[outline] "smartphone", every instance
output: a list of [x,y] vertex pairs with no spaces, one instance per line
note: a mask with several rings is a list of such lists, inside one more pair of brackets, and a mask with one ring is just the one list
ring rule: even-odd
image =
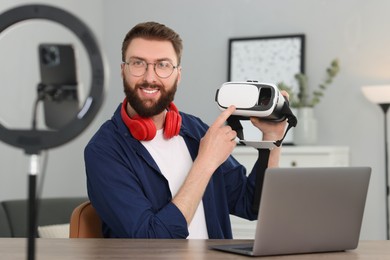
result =
[[61,44],[43,43],[38,46],[39,59],[40,75],[41,78],[40,91],[44,91],[43,106],[46,127],[53,129],[59,129],[74,119],[79,110],[78,86],[76,66],[76,59],[73,45],[69,44]]

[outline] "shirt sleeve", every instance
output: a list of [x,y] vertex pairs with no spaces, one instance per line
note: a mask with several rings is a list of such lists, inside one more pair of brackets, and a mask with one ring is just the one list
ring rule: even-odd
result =
[[220,169],[223,174],[224,178],[225,188],[227,195],[228,202],[230,214],[232,214],[249,220],[253,220],[257,219],[257,212],[254,212],[252,208],[255,188],[255,179],[256,181],[255,166],[254,168],[249,176],[247,176],[247,169],[242,165],[231,155],[226,162],[221,165]]
[[[126,163],[126,154],[118,152],[118,149],[107,149],[107,147],[99,147],[99,145],[90,143],[86,148],[84,153],[87,178],[88,195],[93,205],[96,209],[103,222],[103,232],[105,237],[126,238],[186,238],[188,235],[188,229],[186,221],[183,215],[177,207],[171,201],[168,197],[161,208],[156,208],[151,199],[146,196],[145,189],[153,189],[153,182],[150,187],[145,187],[134,172],[130,169]],[[142,167],[136,170],[142,171]]]

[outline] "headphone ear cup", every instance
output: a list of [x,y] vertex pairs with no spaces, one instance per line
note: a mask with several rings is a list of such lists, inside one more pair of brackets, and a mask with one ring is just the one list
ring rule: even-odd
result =
[[132,118],[127,115],[126,108],[127,100],[125,99],[122,104],[121,111],[121,117],[126,126],[135,139],[142,141],[147,140],[145,141],[152,140],[155,136],[157,131],[153,121],[149,118],[143,118],[137,115],[136,115]]
[[173,110],[171,110],[167,112],[165,121],[164,130],[164,137],[168,139],[173,137],[179,134],[181,126],[181,122],[182,120],[180,115],[177,111]]
[[129,127],[129,130],[134,137],[136,139],[140,141],[147,141],[152,140],[155,136],[157,131],[153,121],[151,119],[147,118],[143,118],[137,115],[131,119],[131,124],[127,127]]
[[182,121],[182,116],[181,118],[180,114],[178,114],[178,121],[176,125],[175,135],[179,135],[181,127]]
[[175,116],[173,111],[168,111],[166,115],[165,123],[164,128],[164,137],[168,139],[172,138],[174,135],[174,129],[173,129],[175,122],[176,121]]

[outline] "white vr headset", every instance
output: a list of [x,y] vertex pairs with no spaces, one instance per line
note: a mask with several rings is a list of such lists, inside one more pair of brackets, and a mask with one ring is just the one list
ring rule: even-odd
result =
[[282,111],[283,105],[285,104],[286,100],[274,84],[253,82],[252,80],[247,82],[229,82],[225,83],[217,90],[215,99],[220,110],[222,111],[226,109],[231,105],[235,105],[236,111],[232,114],[234,115],[246,117],[258,117],[270,120],[281,121],[286,118]]
[[[238,137],[240,140],[245,142],[243,135],[242,126],[239,120],[247,120],[251,117],[258,117],[267,120],[280,122],[287,118],[289,125],[286,133],[291,127],[295,127],[297,123],[297,119],[292,112],[289,106],[288,100],[282,95],[276,85],[268,83],[259,83],[256,81],[248,81],[246,82],[226,82],[217,90],[215,98],[219,109],[222,111],[226,110],[230,105],[234,105],[236,108],[235,112],[229,118],[227,121],[232,128],[237,131]],[[283,139],[279,140],[274,143],[279,147]]]

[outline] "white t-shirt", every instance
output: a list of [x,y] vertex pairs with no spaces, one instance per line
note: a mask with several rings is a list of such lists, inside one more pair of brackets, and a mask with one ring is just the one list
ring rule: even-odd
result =
[[[179,135],[169,139],[165,139],[163,136],[163,129],[157,131],[157,133],[154,139],[150,141],[143,141],[141,142],[149,152],[159,167],[162,173],[167,180],[173,197],[174,197],[184,182],[191,167],[193,162],[187,147],[183,138]],[[188,227],[189,235],[187,238],[192,239],[208,239],[208,236],[204,211],[203,203],[201,200],[192,221]]]

